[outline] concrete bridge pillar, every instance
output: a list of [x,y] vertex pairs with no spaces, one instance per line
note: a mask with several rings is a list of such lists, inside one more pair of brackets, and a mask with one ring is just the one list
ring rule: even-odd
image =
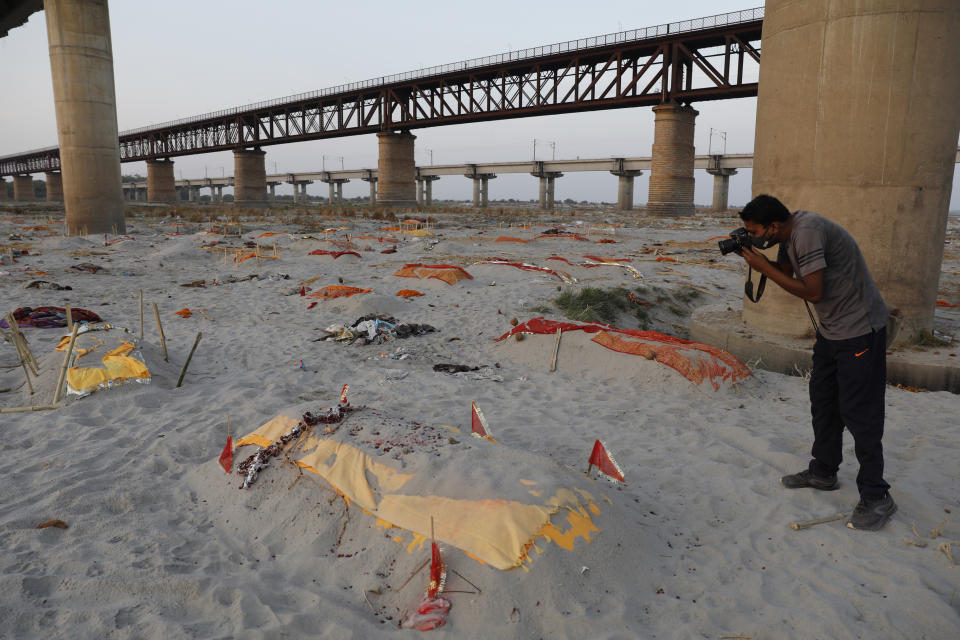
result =
[[714,176],[712,210],[718,212],[722,212],[728,209],[729,182],[730,176],[736,175],[737,170],[730,168],[720,168],[719,166],[715,168],[708,168],[706,172]]
[[422,207],[424,202],[424,181],[420,177],[416,177],[416,201],[418,207]]
[[643,174],[641,170],[620,170],[610,172],[614,175],[618,177],[618,210],[632,210],[634,201],[634,178]]
[[147,201],[147,190],[141,187],[137,187],[134,192],[134,199],[137,201]]
[[488,204],[488,181],[497,177],[495,174],[474,174],[469,176],[473,181],[473,206],[477,208],[487,208]]
[[280,183],[272,182],[267,183],[269,190],[269,194],[268,199],[270,202],[274,202],[276,197],[275,192],[275,187]]
[[4,178],[0,177],[0,201],[4,201],[8,200],[8,195],[7,191],[8,187],[6,182]]
[[167,159],[147,160],[147,199],[152,202],[174,202],[178,200],[174,177],[174,164],[172,160]]
[[336,196],[338,204],[343,202],[343,195],[342,193],[343,189],[343,185],[345,182],[349,182],[349,180],[343,179],[338,179],[335,181],[336,185]]
[[235,169],[234,173],[235,187],[235,195],[234,204],[239,206],[254,207],[261,207],[266,205],[266,191],[265,152],[256,147],[255,149],[238,149],[234,150]]
[[422,180],[424,181],[425,185],[425,192],[424,207],[432,207],[432,183],[435,181],[440,179],[440,176],[422,176]]
[[381,205],[390,206],[412,206],[417,204],[416,189],[416,169],[414,157],[414,142],[416,137],[407,131],[397,132],[381,132],[377,134],[379,145],[379,160],[378,165],[379,189],[378,200]]
[[32,201],[36,199],[33,184],[33,176],[29,175],[15,175],[13,179],[14,191],[14,200],[22,202],[27,201]]
[[369,173],[368,176],[361,179],[369,183],[369,204],[371,207],[376,205],[377,201],[377,186],[378,178]]
[[188,201],[194,203],[198,202],[199,187],[192,185],[188,185],[187,187]]
[[46,200],[49,202],[62,202],[64,198],[63,195],[62,174],[59,172],[46,172]]
[[655,119],[654,142],[652,148],[651,170],[648,201],[646,209],[651,215],[670,216],[694,215],[694,134],[697,111],[691,107],[671,104],[661,104],[653,108]]
[[539,207],[542,209],[548,209],[552,210],[554,206],[555,179],[563,176],[562,172],[541,172],[531,174],[539,179]]
[[[800,3],[787,0],[767,0],[763,29],[763,52],[757,108],[753,193],[776,195],[790,210],[806,209],[828,217],[847,229],[859,243],[871,273],[890,309],[899,308],[905,319],[900,333],[906,340],[932,327],[960,124],[960,74],[943,72],[960,58],[960,4],[953,0],[903,0],[897,3]],[[759,306],[745,301],[743,319],[756,327],[780,333],[806,334],[810,328],[802,302],[769,286]]]
[[308,184],[312,184],[312,181],[305,181],[301,183],[301,201],[304,205],[308,203],[307,187]]
[[222,203],[223,199],[223,185],[217,185],[216,187],[216,191],[215,200],[217,203]]
[[93,2],[86,0],[48,0],[44,2],[55,103],[59,149],[68,233],[125,233],[124,208],[121,191],[121,178],[109,13],[107,1]]

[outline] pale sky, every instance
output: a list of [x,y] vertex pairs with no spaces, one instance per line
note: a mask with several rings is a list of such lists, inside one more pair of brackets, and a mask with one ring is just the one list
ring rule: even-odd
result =
[[[110,5],[119,129],[124,130],[351,82],[518,49],[761,6],[760,0],[684,0],[670,3],[630,0],[527,2],[491,0],[481,3],[430,1],[405,3],[370,0],[361,4],[339,2],[167,1],[114,0]],[[437,164],[531,160],[536,138],[538,159],[549,159],[553,141],[557,158],[650,156],[653,139],[653,116],[650,106],[624,109],[416,129],[416,160],[419,165]],[[44,14],[40,12],[0,41],[0,156],[57,144],[56,128]],[[313,171],[328,168],[376,168],[377,142],[374,134],[265,147],[267,173]],[[723,148],[718,132],[725,132],[727,153],[751,153],[757,101],[752,98],[697,103],[696,154],[706,154],[711,144],[714,154]],[[556,198],[616,202],[617,178],[607,173],[569,173],[556,181]],[[233,160],[230,151],[174,158],[177,179],[232,174]],[[526,175],[502,175],[490,183],[490,198],[536,199],[537,179]],[[445,177],[433,184],[434,198],[469,199],[473,184],[467,178]],[[750,170],[742,170],[731,178],[730,204],[742,205],[750,198]],[[712,197],[712,176],[697,170],[695,202],[709,205]],[[367,195],[369,185],[359,180],[344,185],[344,197]],[[636,202],[646,202],[649,175],[636,179]],[[123,163],[122,173],[146,175],[145,163]],[[327,195],[326,184],[309,185],[309,193]],[[960,202],[956,177],[953,203]],[[276,192],[292,193],[287,184]]]

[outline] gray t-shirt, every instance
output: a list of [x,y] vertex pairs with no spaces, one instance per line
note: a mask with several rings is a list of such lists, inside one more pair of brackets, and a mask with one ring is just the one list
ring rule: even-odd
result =
[[821,334],[826,338],[838,340],[856,337],[886,326],[888,310],[874,282],[861,252],[855,240],[843,227],[817,214],[800,210],[793,213],[791,238],[780,245],[778,261],[789,260],[797,278],[824,269],[823,293],[820,302],[814,304],[819,320]]

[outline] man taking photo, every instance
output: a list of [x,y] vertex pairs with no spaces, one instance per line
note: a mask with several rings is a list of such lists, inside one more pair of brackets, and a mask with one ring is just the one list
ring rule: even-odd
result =
[[[860,499],[846,525],[857,530],[880,530],[898,509],[883,478],[884,397],[886,385],[886,326],[888,311],[855,240],[845,229],[820,215],[801,210],[791,213],[777,198],[761,194],[745,206],[740,215],[751,242],[738,251],[748,265],[789,293],[814,306],[819,323],[810,314],[816,333],[809,389],[814,437],[808,469],[780,478],[784,488],[810,488],[826,491],[838,489],[837,471],[842,460],[842,433],[845,426],[854,438],[856,456],[860,465],[857,480]],[[777,262],[772,262],[756,249],[765,249],[779,244]]]

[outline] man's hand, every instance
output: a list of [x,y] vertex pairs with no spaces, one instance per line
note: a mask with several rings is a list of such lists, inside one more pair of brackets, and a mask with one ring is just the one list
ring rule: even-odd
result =
[[810,302],[816,303],[821,300],[823,292],[823,270],[818,270],[799,279],[794,278],[778,265],[770,261],[761,253],[753,247],[742,247],[740,254],[751,268],[772,280],[788,293]]
[[750,268],[764,275],[770,276],[770,270],[778,268],[774,264],[770,262],[768,258],[752,246],[741,247],[740,254]]

